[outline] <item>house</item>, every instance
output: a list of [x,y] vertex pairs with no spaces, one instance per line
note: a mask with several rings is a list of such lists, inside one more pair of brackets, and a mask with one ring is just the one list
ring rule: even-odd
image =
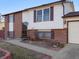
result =
[[5,17],[5,38],[21,38],[22,36],[26,37],[25,36],[27,37],[27,35],[30,39],[35,40],[40,40],[38,39],[45,40],[52,40],[50,41],[56,40],[63,43],[67,43],[67,27],[64,25],[66,25],[65,21],[66,20],[61,17],[70,12],[74,12],[74,7],[73,2],[72,2],[68,0],[61,0],[59,1],[58,1],[42,5],[30,8],[25,9],[20,11],[9,13],[4,15]]
[[0,38],[4,38],[4,34],[5,24],[4,19],[1,15],[0,18]]
[[0,30],[3,30],[5,26],[5,22],[1,22],[0,20]]
[[65,19],[67,24],[65,27],[69,28],[67,30],[68,35],[67,36],[68,43],[72,43],[79,44],[79,11],[74,11],[76,12],[71,12],[63,16],[63,19]]

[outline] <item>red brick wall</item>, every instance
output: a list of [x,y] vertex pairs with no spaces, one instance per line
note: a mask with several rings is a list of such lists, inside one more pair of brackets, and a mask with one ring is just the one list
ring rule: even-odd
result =
[[[13,14],[14,16],[14,37],[17,38],[21,37],[22,31],[22,12],[17,13]],[[5,18],[5,38],[9,37],[8,36],[9,26],[9,15],[6,15]]]
[[[51,41],[55,40],[60,42],[63,43],[67,43],[67,29],[57,29],[53,30],[50,31],[52,32],[53,31],[54,33],[54,35],[52,36],[54,36],[52,40],[51,38]],[[37,35],[37,30],[28,30],[28,35],[30,38],[31,39],[38,40],[39,39]],[[45,40],[46,40],[46,39],[45,38]],[[49,40],[50,40],[50,39],[49,38]]]
[[31,38],[29,39],[36,40],[37,40],[37,30],[28,30],[27,35],[29,37]]
[[9,26],[9,16],[7,16],[9,15],[5,16],[5,38],[9,37],[8,36]]
[[0,38],[4,38],[4,30],[0,30]]
[[57,29],[55,30],[54,31],[54,40],[56,40],[62,43],[67,43],[67,29]]
[[20,38],[22,34],[22,13],[20,11],[19,13],[15,13],[14,16],[14,33],[15,35],[14,34],[15,38]]

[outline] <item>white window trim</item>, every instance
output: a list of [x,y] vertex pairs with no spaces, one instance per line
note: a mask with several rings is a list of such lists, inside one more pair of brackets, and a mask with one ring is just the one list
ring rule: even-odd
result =
[[42,8],[42,21],[43,23],[44,14],[44,10]]
[[[50,9],[52,8],[49,8],[49,21],[51,21],[51,16],[50,18],[51,14],[50,15],[51,11]],[[53,16],[52,15],[52,17],[53,17]]]

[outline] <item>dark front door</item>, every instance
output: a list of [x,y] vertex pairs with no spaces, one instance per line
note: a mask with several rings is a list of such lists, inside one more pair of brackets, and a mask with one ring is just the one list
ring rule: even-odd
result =
[[22,27],[22,38],[27,38],[27,27],[23,22]]

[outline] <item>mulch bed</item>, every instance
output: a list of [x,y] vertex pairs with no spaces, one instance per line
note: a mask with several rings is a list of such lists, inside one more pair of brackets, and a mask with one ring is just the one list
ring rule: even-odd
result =
[[55,47],[53,47],[52,44],[51,46],[49,41],[49,45],[47,42],[43,41],[34,41],[26,40],[21,42],[26,43],[34,45],[41,47],[47,48],[48,49],[57,51],[61,50],[61,48]]

